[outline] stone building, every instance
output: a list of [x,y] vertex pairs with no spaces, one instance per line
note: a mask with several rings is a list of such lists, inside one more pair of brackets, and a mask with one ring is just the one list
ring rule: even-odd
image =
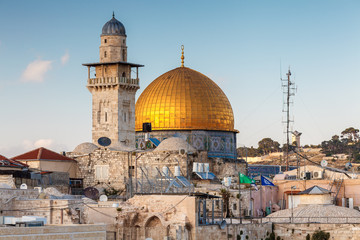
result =
[[[144,66],[142,65],[127,62],[127,55],[126,34],[124,25],[116,19],[113,14],[113,18],[104,25],[102,29],[100,48],[100,62],[83,64],[88,67],[88,78],[87,87],[92,95],[92,140],[95,145],[100,137],[109,137],[113,143],[120,142],[128,146],[135,146],[135,140],[134,124],[135,114],[135,97],[136,91],[140,88],[139,83],[138,68]],[[91,76],[91,68],[95,68],[95,76]],[[136,76],[132,76],[133,69],[135,68]]]

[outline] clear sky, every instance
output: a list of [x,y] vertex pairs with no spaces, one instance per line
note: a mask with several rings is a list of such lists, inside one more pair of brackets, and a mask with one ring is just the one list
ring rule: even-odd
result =
[[56,151],[70,151],[80,143],[91,140],[91,95],[86,88],[87,69],[80,64],[98,61],[101,29],[115,11],[116,18],[124,24],[127,31],[128,61],[145,65],[140,72],[141,89],[137,92],[137,98],[148,84],[158,76],[180,65],[181,44],[185,45],[185,65],[208,76],[221,87],[231,102],[234,112],[236,129],[240,131],[237,144],[257,147],[257,142],[267,136],[281,143],[285,142],[282,107],[281,70],[283,78],[290,65],[297,88],[292,114],[294,121],[293,129],[303,133],[302,144],[317,144],[351,126],[359,128],[360,110],[358,106],[360,81],[360,1],[305,0],[301,1],[280,0],[192,1],[159,0],[127,1],[25,1],[0,1],[0,154],[11,157],[42,145]]

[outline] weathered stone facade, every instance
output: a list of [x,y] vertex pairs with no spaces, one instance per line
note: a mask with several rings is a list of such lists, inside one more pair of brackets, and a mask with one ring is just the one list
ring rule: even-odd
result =
[[[145,177],[144,171],[148,177],[154,178],[162,171],[163,167],[168,167],[170,171],[174,174],[176,165],[180,167],[181,175],[184,176],[191,175],[194,162],[209,163],[210,168],[210,172],[212,172],[220,179],[226,176],[237,176],[238,172],[244,172],[247,164],[240,161],[226,161],[222,159],[211,159],[207,157],[207,151],[190,154],[182,154],[177,151],[155,151],[131,152],[113,151],[108,148],[99,148],[91,153],[80,155],[76,153],[67,153],[67,156],[72,157],[78,161],[78,178],[83,178],[84,187],[88,187],[107,188],[111,187],[120,190],[125,190],[126,186],[129,182],[129,170],[130,168],[134,188],[140,191],[140,186],[136,186],[136,182]],[[104,171],[103,174],[98,171]]]

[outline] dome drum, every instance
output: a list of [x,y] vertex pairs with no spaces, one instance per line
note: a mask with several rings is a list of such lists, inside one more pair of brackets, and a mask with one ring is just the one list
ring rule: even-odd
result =
[[[237,159],[236,146],[236,132],[224,131],[210,131],[192,130],[194,131],[184,130],[179,131],[173,130],[168,131],[154,131],[150,133],[151,138],[156,138],[161,142],[174,136],[179,136],[184,139],[194,148],[198,151],[207,151],[208,157],[211,158]],[[144,133],[140,132],[136,132],[136,148],[141,149],[146,149],[146,143]]]

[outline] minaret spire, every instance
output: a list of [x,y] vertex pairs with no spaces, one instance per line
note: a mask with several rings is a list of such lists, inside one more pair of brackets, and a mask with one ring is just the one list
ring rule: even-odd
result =
[[114,19],[115,17],[114,11],[113,10],[113,14],[112,15]]
[[181,62],[181,67],[184,67],[184,57],[185,59],[184,54],[184,45],[181,46],[182,51]]

